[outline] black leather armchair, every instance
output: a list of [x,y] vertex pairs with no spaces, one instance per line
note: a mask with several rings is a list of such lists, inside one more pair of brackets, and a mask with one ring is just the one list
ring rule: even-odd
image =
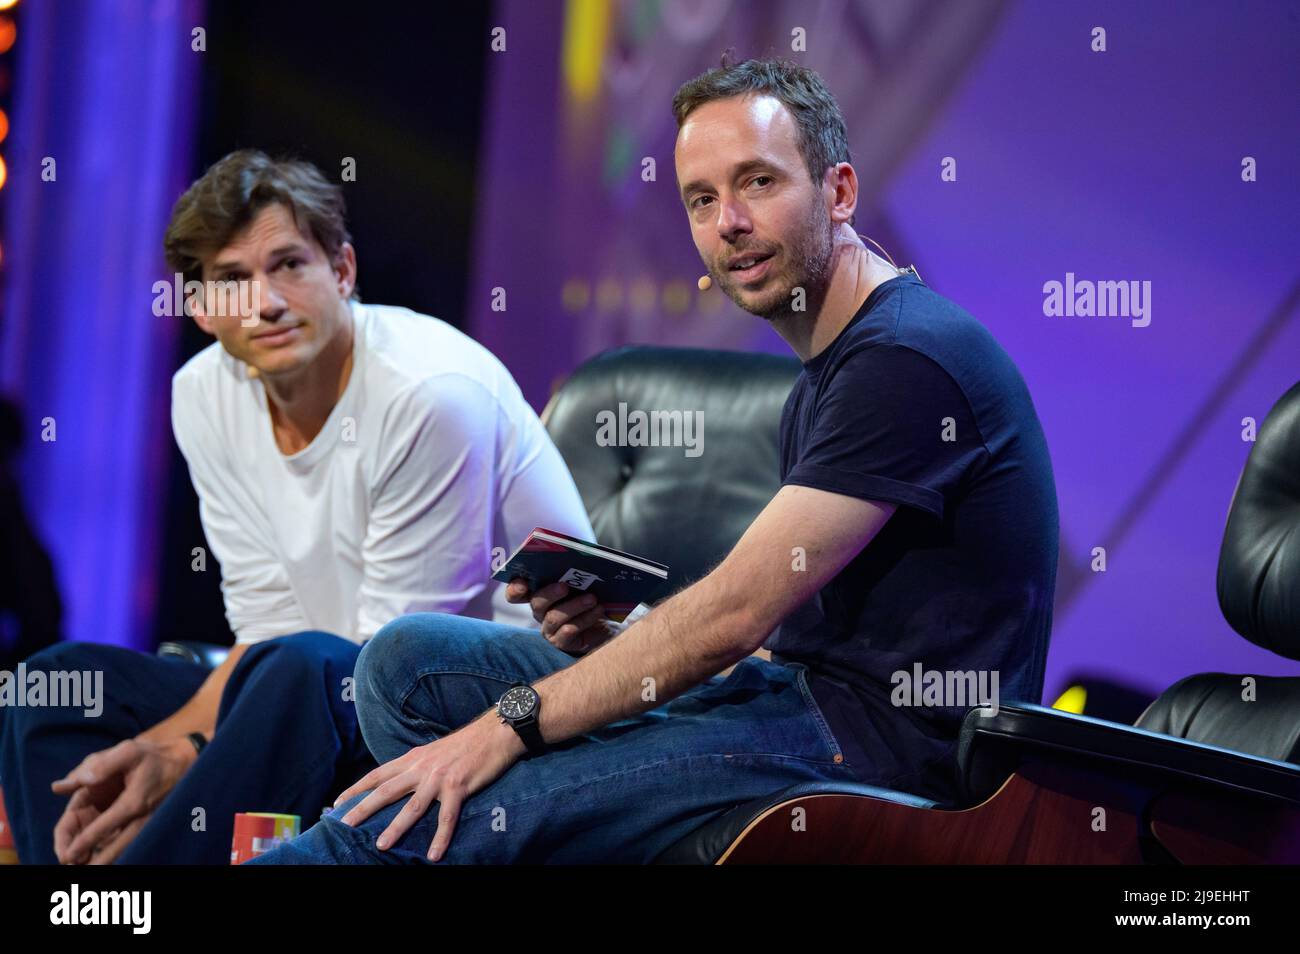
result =
[[[1299,862],[1300,851],[1300,678],[1255,677],[1256,701],[1242,701],[1242,675],[1206,674],[1184,679],[1158,697],[1133,727],[1028,703],[1007,700],[991,718],[973,709],[963,725],[957,752],[965,789],[954,803],[944,805],[903,793],[852,785],[799,785],[733,808],[671,847],[658,860],[663,863],[762,862]],[[679,585],[702,575],[728,551],[777,488],[779,412],[799,367],[794,359],[726,352],[630,347],[603,354],[580,367],[550,401],[542,418],[575,477],[599,541],[668,562]],[[1300,384],[1284,395],[1262,425],[1232,503],[1219,569],[1219,598],[1227,619],[1241,635],[1288,658],[1300,658],[1300,390]],[[633,409],[703,410],[708,454],[688,459],[680,447],[602,447],[595,442],[596,412],[617,409],[620,402]],[[795,808],[805,811],[805,831],[793,834],[788,819]]]

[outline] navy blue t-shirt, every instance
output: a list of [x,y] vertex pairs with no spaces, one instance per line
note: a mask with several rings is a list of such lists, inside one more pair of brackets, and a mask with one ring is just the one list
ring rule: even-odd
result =
[[1027,388],[1015,364],[982,324],[909,273],[878,285],[835,341],[805,364],[784,408],[781,424],[781,482],[900,506],[875,538],[815,596],[787,617],[766,643],[776,661],[808,665],[809,686],[850,767],[864,781],[945,801],[956,799],[955,744],[962,718],[978,697],[956,706],[952,692],[921,705],[926,679],[955,687],[955,673],[983,673],[987,690],[996,670],[999,700],[1040,703],[1056,579],[1059,524],[1054,480],[1046,442]]

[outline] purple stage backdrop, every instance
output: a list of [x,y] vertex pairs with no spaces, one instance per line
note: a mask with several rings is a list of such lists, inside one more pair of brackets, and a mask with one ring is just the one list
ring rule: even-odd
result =
[[[1049,702],[1079,673],[1112,678],[1154,694],[1186,674],[1208,671],[1296,674],[1298,666],[1248,644],[1224,623],[1214,596],[1217,556],[1230,497],[1251,445],[1243,435],[1300,376],[1297,158],[1300,154],[1300,5],[1283,2],[1000,2],[993,0],[792,3],[713,0],[614,3],[502,0],[494,16],[505,48],[491,55],[470,330],[505,361],[536,406],[575,364],[608,347],[635,342],[784,352],[784,345],[762,322],[694,285],[701,268],[676,191],[670,100],[677,85],[716,63],[721,52],[784,54],[821,71],[844,108],[864,193],[857,226],[986,324],[1018,363],[1034,396],[1053,454],[1062,520],[1061,570],[1045,698]],[[1144,297],[1127,317],[1048,316],[1045,284],[1136,281]],[[1105,571],[1095,569],[1094,548],[1105,548]]]
[[203,0],[88,0],[74,4],[24,3],[19,11],[19,67],[14,82],[14,132],[4,147],[10,172],[5,195],[5,286],[0,334],[0,390],[21,402],[27,439],[21,465],[25,501],[39,536],[50,552],[64,603],[64,637],[147,649],[152,645],[164,489],[171,437],[168,412],[180,319],[152,316],[153,285],[164,273],[160,240],[173,202],[189,181],[200,54],[192,51],[191,30],[202,21]]

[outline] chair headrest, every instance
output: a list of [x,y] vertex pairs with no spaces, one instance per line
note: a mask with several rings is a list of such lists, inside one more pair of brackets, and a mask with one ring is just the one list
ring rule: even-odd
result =
[[585,362],[560,388],[543,413],[543,421],[571,471],[600,542],[667,564],[673,589],[704,575],[726,554],[779,487],[779,423],[782,407],[801,368],[797,359],[761,354],[629,345]]
[[1221,548],[1217,577],[1218,600],[1226,620],[1239,634],[1262,647],[1292,659],[1300,659],[1300,383],[1295,385],[1275,404],[1259,428],[1233,498]]

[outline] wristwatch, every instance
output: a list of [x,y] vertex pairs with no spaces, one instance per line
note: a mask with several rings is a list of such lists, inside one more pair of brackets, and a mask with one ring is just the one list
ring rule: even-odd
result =
[[547,751],[547,747],[541,735],[538,720],[540,699],[536,691],[525,683],[518,683],[506,691],[500,698],[496,707],[500,721],[511,726],[524,742],[530,756],[540,755]]

